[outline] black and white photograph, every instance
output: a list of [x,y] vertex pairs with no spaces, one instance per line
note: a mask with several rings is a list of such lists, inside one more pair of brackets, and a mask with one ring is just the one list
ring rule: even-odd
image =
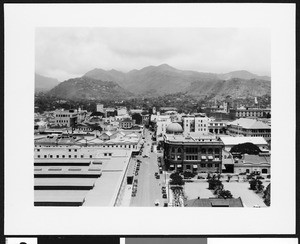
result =
[[5,5],[5,233],[9,235],[141,235],[280,234],[293,234],[295,225],[295,17],[293,4],[26,4]]
[[36,28],[35,46],[34,171],[34,206],[90,206],[181,207],[270,207],[271,167],[271,42],[270,29],[248,28],[50,28]]

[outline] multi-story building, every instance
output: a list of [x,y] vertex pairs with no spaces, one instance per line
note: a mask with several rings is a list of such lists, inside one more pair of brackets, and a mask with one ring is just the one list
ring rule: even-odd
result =
[[126,118],[121,121],[120,122],[120,128],[125,129],[130,129],[134,126],[135,122],[135,121],[129,118]]
[[179,123],[172,123],[167,127],[167,131],[164,137],[164,159],[166,170],[171,170],[182,171],[189,170],[194,172],[205,173],[210,172],[212,173],[217,172],[221,172],[222,168],[222,153],[223,143],[215,137],[215,136],[196,132],[192,133],[182,133],[183,130]]
[[55,113],[55,125],[58,126],[62,126],[69,127],[75,125],[77,122],[78,114],[77,110],[73,109],[67,110],[63,110],[64,109],[60,110],[56,110]]
[[184,133],[185,132],[197,132],[208,133],[209,131],[208,127],[209,123],[208,124],[209,118],[207,117],[203,114],[193,114],[195,115],[190,115],[182,116],[183,126]]
[[233,111],[230,111],[235,113],[236,118],[244,118],[251,117],[255,118],[270,117],[271,115],[271,109],[269,108],[256,108],[240,107]]
[[96,111],[99,112],[104,113],[104,105],[102,104],[97,104]]
[[227,128],[227,122],[229,121],[224,121],[210,120],[208,124],[208,129],[210,133],[217,134],[225,134],[226,126]]
[[123,116],[128,114],[128,112],[126,107],[118,107],[117,110],[117,115],[119,116]]
[[257,120],[255,119],[241,118],[227,124],[227,131],[230,135],[237,136],[258,137],[263,137],[268,143],[271,139],[271,126],[267,124]]

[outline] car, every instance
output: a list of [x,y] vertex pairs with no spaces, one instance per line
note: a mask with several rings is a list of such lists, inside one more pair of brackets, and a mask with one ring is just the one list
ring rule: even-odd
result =
[[166,186],[162,186],[161,189],[164,190],[166,189]]
[[160,179],[160,176],[158,175],[157,174],[156,179]]
[[168,203],[166,202],[164,202],[164,207],[168,207]]
[[167,198],[167,194],[163,194],[162,196],[163,198]]
[[156,200],[154,204],[156,205],[154,206],[159,206],[159,200]]

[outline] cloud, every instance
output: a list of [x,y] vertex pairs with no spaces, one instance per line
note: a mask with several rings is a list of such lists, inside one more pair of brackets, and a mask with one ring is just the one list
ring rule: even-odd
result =
[[149,65],[156,65],[167,63],[177,68],[218,73],[244,69],[260,74],[270,74],[270,58],[271,52],[270,33],[265,29],[254,29],[248,28],[244,29],[224,28],[83,28],[44,27],[36,29],[35,64],[37,73],[59,79],[60,81],[79,76],[94,68],[114,69],[126,72],[133,69],[139,69]]

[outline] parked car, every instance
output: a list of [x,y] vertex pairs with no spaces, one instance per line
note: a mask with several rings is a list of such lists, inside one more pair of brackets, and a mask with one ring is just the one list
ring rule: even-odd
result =
[[156,200],[154,204],[156,205],[154,206],[159,206],[159,200]]
[[162,196],[163,198],[167,198],[167,194],[163,194]]

